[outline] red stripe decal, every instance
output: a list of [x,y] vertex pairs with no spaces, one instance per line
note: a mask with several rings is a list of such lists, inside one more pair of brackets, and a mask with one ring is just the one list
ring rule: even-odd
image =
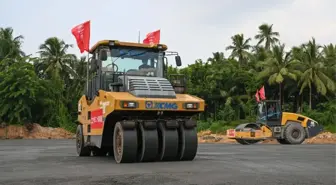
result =
[[103,118],[103,110],[101,109],[96,109],[98,110],[91,111],[91,129],[99,129],[103,128],[103,123],[104,125]]

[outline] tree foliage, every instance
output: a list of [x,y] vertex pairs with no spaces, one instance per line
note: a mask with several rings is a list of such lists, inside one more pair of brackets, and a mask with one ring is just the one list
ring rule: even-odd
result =
[[[242,33],[231,36],[232,43],[223,49],[231,52],[229,56],[225,57],[223,52],[215,52],[205,61],[198,59],[193,63],[184,68],[168,67],[168,74],[184,74],[187,78],[187,93],[203,98],[206,102],[206,111],[198,116],[199,122],[198,129],[210,129],[214,131],[223,131],[227,128],[247,121],[251,121],[255,119],[256,108],[255,91],[265,85],[267,99],[281,99],[283,111],[298,112],[311,117],[330,128],[335,130],[335,121],[336,63],[336,44],[330,43],[319,45],[313,37],[308,41],[287,51],[284,44],[280,43],[280,33],[275,31],[272,24],[261,24],[256,31],[256,45],[251,44],[253,38],[245,38]],[[75,128],[75,122],[77,118],[77,103],[83,92],[86,78],[86,57],[77,58],[74,54],[69,53],[68,49],[74,46],[65,43],[62,39],[55,37],[50,37],[36,49],[40,57],[34,58],[25,55],[21,48],[24,37],[15,35],[12,28],[0,28],[0,121],[12,124],[21,124],[32,122],[37,122],[44,126],[61,127],[71,130]]]

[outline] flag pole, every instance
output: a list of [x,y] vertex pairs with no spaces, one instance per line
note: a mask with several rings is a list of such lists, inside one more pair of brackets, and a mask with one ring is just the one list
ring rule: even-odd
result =
[[87,88],[86,86],[87,90],[86,94],[88,97],[89,89],[89,52],[87,52],[87,77],[86,82],[87,80],[86,84]]

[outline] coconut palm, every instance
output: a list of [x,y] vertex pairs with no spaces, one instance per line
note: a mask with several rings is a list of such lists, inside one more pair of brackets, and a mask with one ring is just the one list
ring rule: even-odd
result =
[[252,47],[249,43],[251,40],[251,38],[249,38],[245,40],[243,34],[237,34],[231,37],[232,41],[232,45],[227,46],[226,49],[227,50],[232,50],[232,51],[230,56],[234,58],[237,57],[239,62],[241,66],[247,63],[247,60],[249,56],[249,54],[248,50]]
[[225,60],[224,53],[222,52],[213,52],[213,57],[209,57],[208,60],[210,62],[212,63],[210,64],[214,64],[223,63]]
[[67,44],[62,40],[61,40],[56,37],[52,37],[47,39],[44,43],[39,46],[40,51],[37,53],[40,53],[41,60],[37,66],[37,70],[42,70],[44,74],[62,76],[60,77],[66,78],[70,78],[70,75],[74,75],[74,73],[70,66],[71,62],[75,60],[76,60],[76,56],[73,54],[68,54],[67,51],[72,45]]
[[299,62],[291,59],[291,53],[284,50],[285,46],[284,44],[281,45],[276,45],[272,47],[272,52],[270,52],[268,57],[266,60],[259,63],[256,65],[263,68],[261,72],[258,74],[258,78],[261,79],[267,78],[270,85],[277,84],[279,85],[279,99],[282,106],[283,103],[283,91],[285,79],[291,79],[296,81],[298,76],[300,75],[300,71],[295,69],[295,65]]
[[10,27],[6,27],[8,28],[0,28],[0,60],[4,58],[15,58],[21,56],[25,56],[25,53],[21,50],[21,46],[24,38],[22,35],[16,36],[13,35],[13,29]]
[[276,38],[280,36],[279,32],[274,32],[273,29],[273,24],[269,25],[265,23],[266,24],[263,24],[258,27],[259,31],[257,35],[255,35],[255,39],[259,40],[257,44],[258,47],[261,43],[265,42],[265,48],[266,50],[270,50],[271,46],[279,42],[279,38]]
[[309,89],[309,104],[310,110],[312,107],[312,85],[314,85],[318,93],[323,94],[321,95],[326,95],[328,89],[332,92],[335,91],[335,83],[332,79],[328,77],[327,72],[327,67],[324,63],[322,53],[318,50],[322,47],[316,43],[315,38],[313,38],[306,44],[302,45],[302,49],[301,66],[303,73],[300,80],[300,95],[307,86]]

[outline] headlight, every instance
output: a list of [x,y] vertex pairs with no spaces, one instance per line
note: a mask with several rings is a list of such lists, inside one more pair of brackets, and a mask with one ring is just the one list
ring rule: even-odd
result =
[[185,109],[198,109],[199,105],[198,107],[198,103],[185,103],[184,106]]
[[157,45],[158,50],[159,49],[162,49],[164,47],[161,45]]
[[121,103],[121,107],[124,108],[137,108],[137,104],[138,106],[137,102],[131,101],[122,101]]

